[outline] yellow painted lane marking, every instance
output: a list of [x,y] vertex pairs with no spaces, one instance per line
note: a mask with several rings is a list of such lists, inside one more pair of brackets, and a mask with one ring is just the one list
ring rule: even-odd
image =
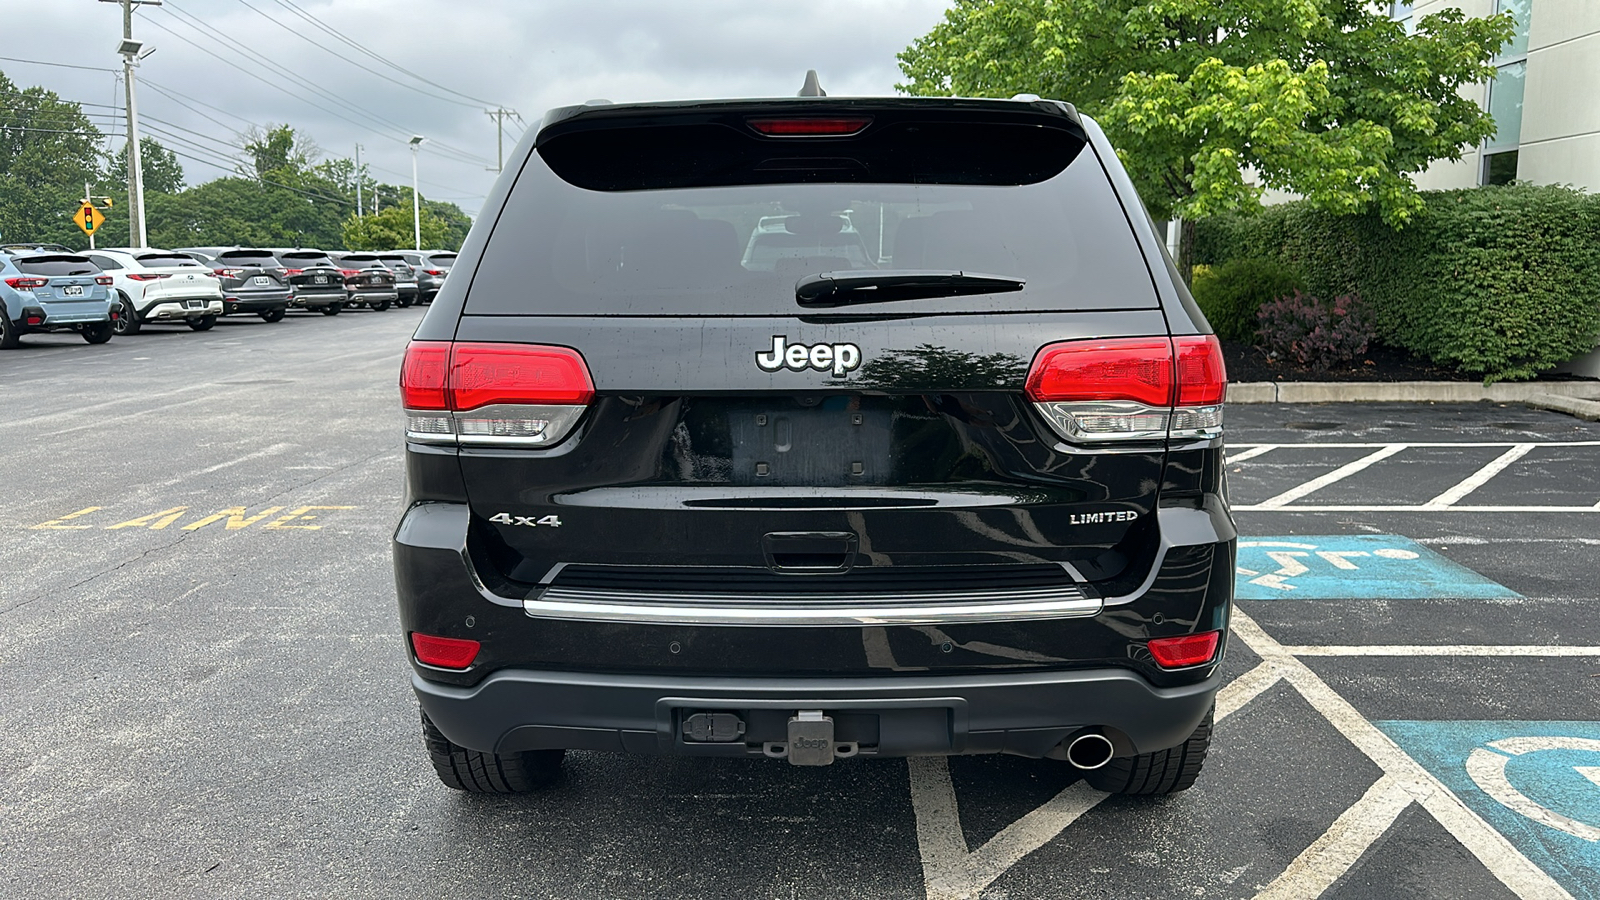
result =
[[115,530],[132,527],[147,527],[153,530],[164,529],[178,520],[188,510],[188,506],[181,506],[140,517],[110,526],[106,530]]
[[95,526],[85,524],[71,525],[66,525],[62,523],[84,516],[102,509],[104,507],[92,506],[87,508],[71,513],[60,518],[32,526],[32,530],[67,530],[90,529]]
[[[299,507],[271,506],[252,514],[249,506],[233,506],[205,514],[193,521],[179,526],[182,531],[196,531],[221,522],[225,531],[236,531],[255,526],[268,530],[321,530],[324,526],[322,520],[327,512],[359,509],[353,505],[307,505]],[[164,530],[184,519],[192,507],[186,506],[173,507],[111,524],[94,524],[78,521],[106,508],[91,506],[30,527],[34,530],[108,530],[137,529]]]

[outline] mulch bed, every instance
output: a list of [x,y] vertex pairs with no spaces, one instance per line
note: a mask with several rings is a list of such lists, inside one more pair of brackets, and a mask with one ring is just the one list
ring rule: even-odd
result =
[[1221,341],[1229,380],[1233,383],[1276,381],[1391,382],[1418,381],[1446,381],[1469,382],[1480,380],[1450,369],[1441,368],[1404,350],[1374,343],[1370,345],[1367,352],[1350,364],[1320,371],[1298,366],[1289,361],[1270,359],[1263,348],[1229,341]]

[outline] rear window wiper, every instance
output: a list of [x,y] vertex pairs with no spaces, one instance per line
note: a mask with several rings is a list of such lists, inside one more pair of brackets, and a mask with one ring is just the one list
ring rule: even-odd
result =
[[814,308],[825,308],[881,302],[1019,291],[1025,286],[1026,280],[1005,276],[945,270],[850,270],[820,273],[804,277],[796,283],[795,296],[799,305]]

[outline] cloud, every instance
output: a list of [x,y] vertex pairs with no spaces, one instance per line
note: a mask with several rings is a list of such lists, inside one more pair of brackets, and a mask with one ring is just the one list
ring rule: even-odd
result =
[[[414,132],[431,138],[419,160],[424,196],[453,199],[473,213],[494,179],[495,127],[480,105],[450,95],[365,57],[294,13],[294,7],[415,74],[464,94],[516,109],[533,125],[546,109],[598,98],[622,101],[795,94],[808,68],[816,68],[831,95],[891,95],[899,75],[895,55],[937,23],[948,0],[803,0],[794,4],[708,0],[692,3],[633,0],[167,0],[166,9],[144,8],[135,16],[135,36],[159,50],[142,64],[138,76],[223,110],[225,114],[148,89],[140,93],[140,110],[158,127],[193,144],[156,137],[194,157],[216,161],[246,123],[289,123],[310,135],[328,155],[351,156],[358,141],[380,180],[408,184],[411,165],[405,139]],[[83,0],[0,0],[0,21],[27,21],[26,39],[5,55],[114,68],[122,18],[117,5]],[[0,68],[21,84],[43,84],[69,99],[111,105],[116,94],[111,74],[0,62]],[[217,167],[185,158],[189,181],[200,182],[223,174]],[[513,122],[505,141],[509,151],[522,127]],[[293,83],[296,75],[316,89]]]

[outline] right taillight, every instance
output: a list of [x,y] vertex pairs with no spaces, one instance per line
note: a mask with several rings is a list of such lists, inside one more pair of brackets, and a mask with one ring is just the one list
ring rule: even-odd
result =
[[413,441],[474,446],[549,446],[568,436],[595,393],[586,364],[574,349],[527,344],[414,341],[407,348],[400,379],[402,398],[408,420],[407,437]]
[[1111,441],[1210,438],[1222,434],[1222,403],[1226,382],[1220,345],[1214,335],[1177,337],[1133,338],[1070,341],[1047,345],[1037,354],[1026,383],[1026,394],[1054,431],[1069,441],[1088,443]]

